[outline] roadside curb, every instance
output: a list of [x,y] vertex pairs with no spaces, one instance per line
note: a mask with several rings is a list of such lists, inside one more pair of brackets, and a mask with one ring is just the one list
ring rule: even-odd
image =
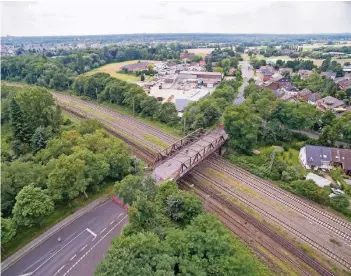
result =
[[106,196],[102,196],[89,204],[81,208],[74,213],[52,227],[45,232],[12,255],[10,256],[1,263],[1,272],[4,272],[8,268],[15,263],[20,259],[38,246],[57,232],[80,217],[99,206],[101,204],[105,202],[111,198]]

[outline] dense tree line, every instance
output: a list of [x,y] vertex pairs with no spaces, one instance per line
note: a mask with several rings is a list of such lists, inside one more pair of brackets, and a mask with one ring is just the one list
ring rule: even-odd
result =
[[80,96],[86,96],[92,99],[96,99],[101,102],[107,102],[126,107],[138,114],[145,117],[149,117],[160,122],[176,126],[179,121],[178,114],[174,104],[170,102],[162,103],[158,102],[154,97],[147,95],[143,89],[138,85],[129,83],[115,78],[111,78],[107,73],[98,73],[91,76],[80,76],[76,78],[71,88]]
[[160,60],[179,59],[180,54],[185,45],[177,43],[173,43],[169,45],[157,44],[151,48],[145,45],[111,46],[98,49],[72,50],[66,56],[59,56],[52,58],[45,55],[27,55],[12,57],[5,57],[1,58],[2,63],[1,70],[1,76],[2,80],[19,81],[24,81],[29,84],[34,84],[60,90],[65,90],[70,88],[75,77],[80,74],[84,73],[107,63],[114,62],[118,62],[130,60]]
[[206,128],[210,127],[219,122],[219,118],[220,119],[225,109],[226,108],[231,105],[237,94],[239,88],[241,84],[241,80],[237,78],[237,80],[224,81],[219,84],[214,92],[208,97],[204,98],[197,102],[190,103],[186,108],[182,117],[182,121],[185,126],[186,131],[191,131],[200,128]]
[[37,226],[58,207],[68,204],[74,199],[81,195],[88,196],[91,192],[99,190],[106,180],[120,180],[132,172],[132,160],[127,145],[121,141],[112,137],[102,129],[100,124],[95,121],[84,121],[77,126],[62,118],[60,111],[54,104],[52,96],[45,88],[37,87],[25,88],[5,89],[6,98],[2,98],[2,103],[7,100],[6,110],[2,109],[2,113],[9,113],[9,116],[2,116],[2,129],[6,131],[6,140],[2,142],[2,155],[1,172],[2,176],[1,191],[1,206],[3,239],[2,244],[8,243],[16,234],[16,229],[21,232],[27,227]]
[[104,260],[97,268],[95,274],[97,276],[126,274],[131,275],[178,275],[182,274],[193,275],[269,275],[269,270],[254,258],[239,240],[233,238],[229,232],[214,216],[203,213],[201,201],[192,193],[179,190],[175,182],[170,181],[163,183],[157,187],[149,178],[142,176],[134,176],[123,180],[116,184],[116,192],[131,205],[128,212],[129,218],[129,223],[124,229],[123,234],[116,237]]

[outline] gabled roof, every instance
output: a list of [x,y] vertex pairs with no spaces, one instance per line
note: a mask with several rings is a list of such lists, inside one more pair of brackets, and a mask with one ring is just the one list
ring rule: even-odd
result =
[[306,163],[310,166],[315,166],[319,167],[320,166],[324,163],[328,163],[332,161],[332,155],[331,148],[320,146],[307,145],[305,146],[306,152]]
[[312,94],[312,91],[306,88],[298,92],[298,94],[301,98],[302,97]]
[[322,72],[322,75],[328,78],[335,78],[336,77],[336,73],[334,72]]

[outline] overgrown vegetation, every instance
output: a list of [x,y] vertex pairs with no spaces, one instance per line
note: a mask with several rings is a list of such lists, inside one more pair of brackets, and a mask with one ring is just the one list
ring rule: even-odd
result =
[[270,275],[268,268],[258,261],[239,240],[233,238],[227,229],[212,215],[203,213],[201,201],[192,193],[178,190],[176,183],[171,181],[166,182],[157,187],[149,177],[128,177],[115,185],[116,192],[131,205],[128,212],[129,218],[129,224],[123,229],[123,234],[116,237],[104,260],[97,268],[95,274],[97,276],[106,276],[127,274],[132,275],[178,275],[182,274],[193,275]]
[[[2,175],[1,192],[1,211],[4,222],[4,237],[2,241],[5,256],[13,250],[12,240],[17,236],[13,233],[18,233],[19,244],[23,245],[22,238],[27,241],[34,233],[29,236],[20,234],[32,228],[39,229],[48,226],[45,222],[48,217],[81,196],[87,197],[99,191],[108,181],[121,179],[132,172],[132,161],[127,145],[100,129],[100,124],[94,121],[84,122],[77,127],[62,117],[59,107],[55,106],[52,96],[45,88],[37,87],[25,88],[4,88],[2,96],[2,124],[9,125],[6,136],[7,147],[2,149],[2,158],[1,171]],[[62,218],[64,217],[64,213],[60,213]]]

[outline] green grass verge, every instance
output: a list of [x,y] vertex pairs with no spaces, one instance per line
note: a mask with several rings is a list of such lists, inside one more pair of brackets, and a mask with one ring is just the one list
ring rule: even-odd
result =
[[155,144],[156,145],[160,146],[164,148],[165,148],[169,145],[164,142],[151,135],[144,135],[143,137],[147,140]]
[[30,228],[22,229],[18,229],[17,235],[8,243],[2,247],[3,249],[1,257],[2,261],[23,247],[36,238],[55,225],[67,217],[75,212],[79,209],[87,205],[98,198],[104,195],[109,195],[113,193],[113,186],[114,182],[109,182],[104,185],[99,191],[92,193],[88,194],[89,198],[86,198],[82,195],[75,199],[70,202],[71,207],[68,205],[58,206],[56,210],[49,216],[43,220],[42,225]]

